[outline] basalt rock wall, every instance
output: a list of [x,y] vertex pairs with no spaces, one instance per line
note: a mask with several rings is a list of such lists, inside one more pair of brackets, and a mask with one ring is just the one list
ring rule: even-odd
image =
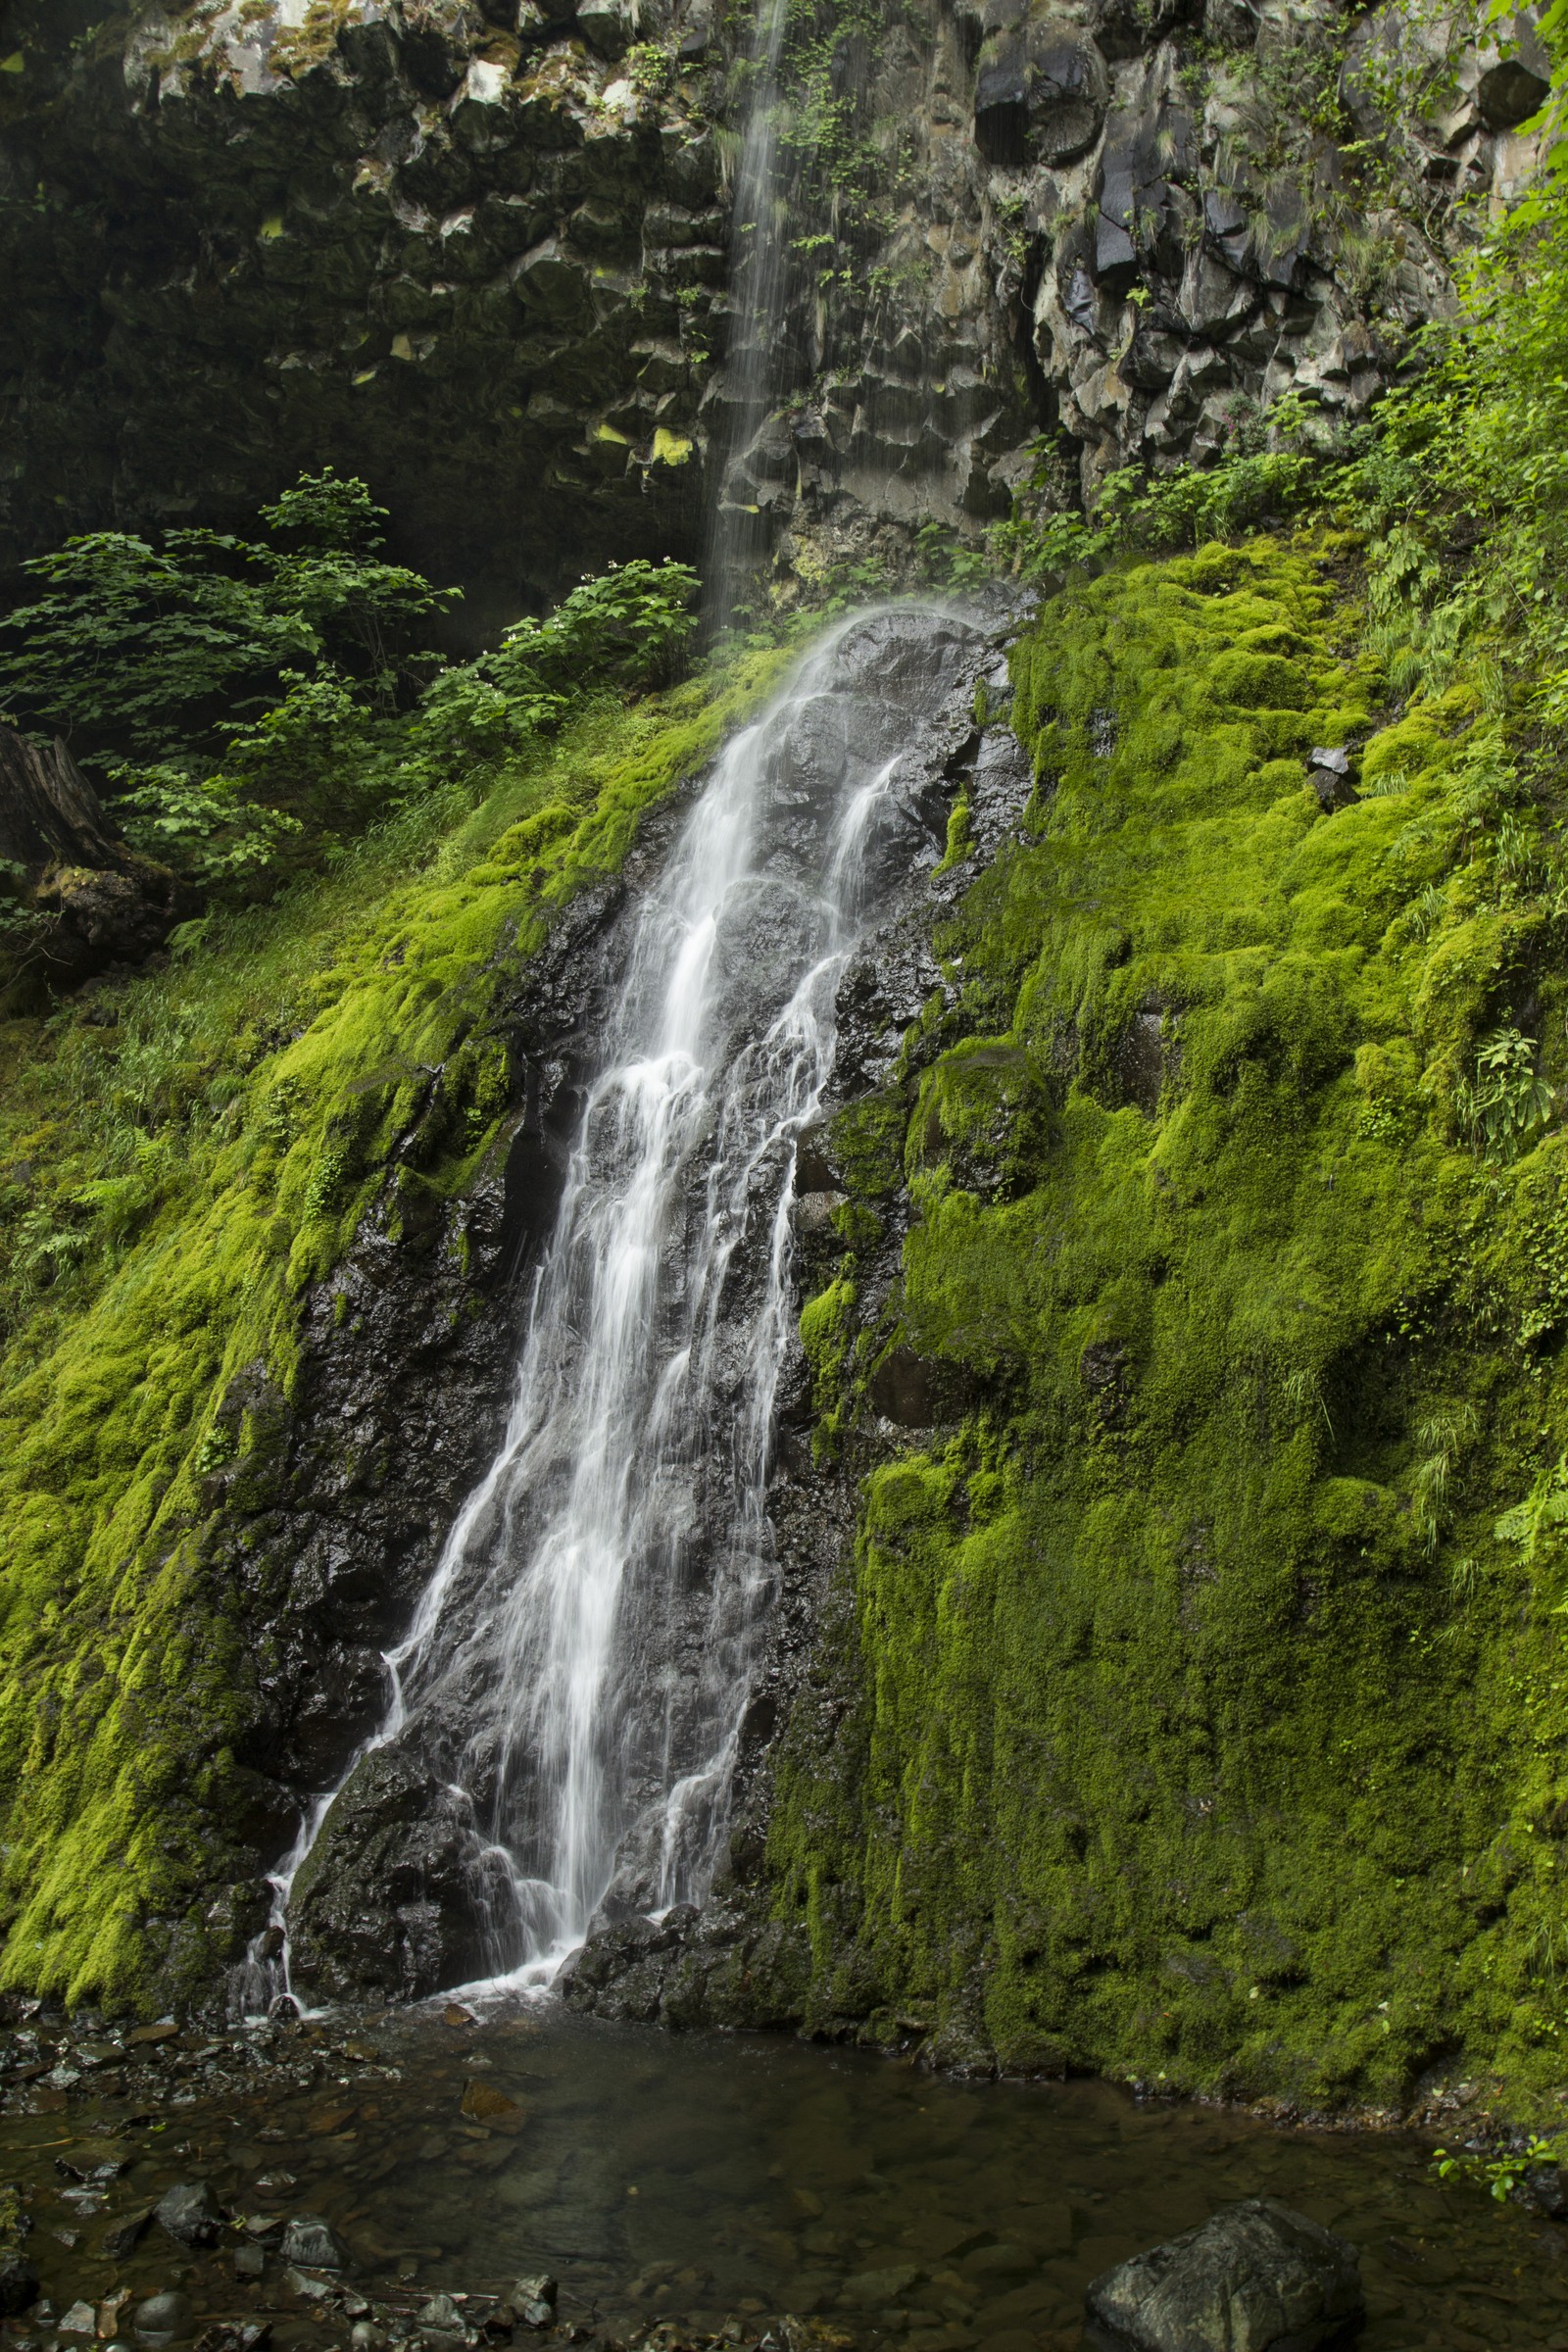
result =
[[[728,164],[747,91],[747,24],[693,0],[207,0],[155,10],[24,9],[0,87],[0,271],[9,287],[0,463],[0,571],[74,529],[240,520],[302,465],[362,472],[396,514],[406,553],[466,587],[475,631],[611,557],[699,548],[727,434],[731,257],[751,225],[731,220]],[[1349,22],[1331,6],[1208,0],[1135,10],[1108,0],[914,0],[895,11],[849,1],[791,13],[781,71],[791,279],[771,414],[732,481],[792,593],[848,556],[893,552],[923,517],[972,531],[1012,506],[1074,503],[1118,462],[1201,463],[1253,405],[1296,388],[1316,412],[1363,412],[1424,319],[1441,311],[1466,219],[1521,182],[1534,149],[1517,131],[1543,88],[1527,25],[1499,51],[1388,6]]]

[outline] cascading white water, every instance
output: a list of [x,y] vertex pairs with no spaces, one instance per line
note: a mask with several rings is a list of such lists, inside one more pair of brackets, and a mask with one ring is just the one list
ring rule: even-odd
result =
[[[406,1638],[387,1657],[392,1695],[384,1724],[353,1760],[341,1790],[368,1751],[396,1746],[460,1794],[487,1847],[474,1873],[487,1916],[487,1962],[498,1979],[547,1981],[612,1886],[643,1911],[706,1893],[727,1822],[732,1774],[775,1580],[766,1499],[775,1392],[794,1318],[790,1220],[795,1137],[819,1105],[833,1066],[836,982],[877,903],[877,852],[893,849],[890,875],[937,855],[922,813],[899,788],[900,757],[951,691],[961,632],[940,609],[903,608],[897,622],[861,614],[825,636],[757,724],[728,745],[634,927],[622,993],[577,1136],[556,1228],[536,1278],[512,1412],[500,1451],[460,1514]],[[758,523],[751,452],[787,373],[787,208],[780,180],[782,0],[760,0],[749,61],[751,98],[737,173],[723,451],[710,550],[710,598],[720,623],[741,604]],[[278,1973],[258,1954],[280,1943],[287,1984],[289,1893],[331,1814],[337,1791],[315,1800],[274,1882],[278,1902],[240,1997],[265,1999]]]
[[[498,1454],[460,1514],[406,1638],[388,1656],[392,1703],[371,1747],[404,1744],[468,1798],[490,1856],[492,1969],[518,1982],[547,1980],[613,1881],[643,1910],[705,1894],[726,1823],[732,1766],[775,1581],[766,1501],[776,1385],[794,1318],[790,1224],[795,1138],[818,1107],[833,1065],[837,981],[892,877],[936,855],[927,819],[900,784],[901,754],[948,694],[965,632],[939,609],[905,608],[841,623],[810,652],[760,720],[730,741],[633,924],[618,1004],[575,1142],[555,1231],[537,1273],[510,1420]],[[279,1878],[280,1909],[328,1810],[320,1801]]]

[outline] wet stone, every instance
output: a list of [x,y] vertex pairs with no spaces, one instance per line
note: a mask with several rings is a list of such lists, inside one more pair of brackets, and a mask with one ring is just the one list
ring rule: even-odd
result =
[[148,2352],[161,2352],[162,2347],[182,2339],[193,2331],[194,2308],[190,2297],[181,2291],[172,2290],[150,2296],[135,2307],[132,2313],[132,2329],[136,2342]]
[[162,2229],[177,2242],[190,2247],[204,2247],[216,2241],[222,2225],[221,2211],[209,2183],[178,2184],[167,2191],[155,2209],[155,2217]]
[[318,2216],[301,2216],[289,2221],[283,2232],[280,2250],[283,2261],[308,2269],[335,2271],[345,2267],[346,2257],[327,2224]]
[[442,2293],[432,2297],[416,2315],[416,2325],[422,2328],[442,2335],[463,2334],[466,2330],[466,2323],[463,2313],[450,2295]]
[[16,2253],[0,2254],[0,2316],[14,2317],[26,2311],[37,2299],[39,2291],[39,2278],[32,2266]]
[[1356,2247],[1276,2199],[1252,2197],[1224,2211],[1198,2229],[1116,2266],[1092,2281],[1086,2299],[1092,2341],[1130,2352],[1230,2352],[1244,2344],[1252,2352],[1314,2352],[1344,2340],[1358,2327],[1365,2312]]

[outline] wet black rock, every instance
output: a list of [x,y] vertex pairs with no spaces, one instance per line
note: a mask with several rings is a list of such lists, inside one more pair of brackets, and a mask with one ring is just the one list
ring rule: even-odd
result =
[[1114,2267],[1092,2281],[1086,2296],[1090,2340],[1117,2352],[1231,2352],[1243,2344],[1251,2352],[1314,2352],[1348,2339],[1365,2314],[1355,2246],[1276,2199],[1257,2197],[1230,2207],[1198,2229]]
[[14,2317],[29,2309],[39,2294],[39,2278],[31,2266],[16,2253],[0,2254],[0,2316]]
[[153,2218],[154,2209],[150,2207],[117,2218],[105,2230],[99,2242],[99,2257],[110,2262],[121,2262],[130,2254],[145,2233]]
[[316,2216],[300,2216],[288,2222],[283,2232],[280,2249],[282,2260],[312,2270],[340,2270],[345,2267],[346,2256],[325,2221]]
[[484,1883],[479,1845],[468,1809],[437,1777],[393,1747],[364,1757],[337,1796],[292,1889],[289,1909],[294,1976],[320,1997],[340,1997],[368,1988],[410,2000],[483,1973],[485,1958]]
[[136,2342],[147,2352],[162,2352],[162,2348],[190,2336],[194,2328],[194,2308],[190,2298],[182,2292],[172,2290],[151,2296],[136,2306],[132,2314],[132,2328]]
[[203,2247],[215,2243],[222,2228],[222,2212],[210,2185],[204,2182],[172,2186],[159,2202],[154,2217],[169,2235],[187,2247]]
[[1481,74],[1475,95],[1484,121],[1494,130],[1510,130],[1526,121],[1544,104],[1550,85],[1518,59],[1509,59],[1496,64]]
[[1539,2163],[1529,2167],[1514,2189],[1515,2200],[1529,2209],[1553,2220],[1568,2219],[1568,2176],[1561,2167],[1552,2163]]
[[1311,783],[1324,811],[1329,813],[1353,804],[1358,797],[1355,780],[1356,764],[1352,755],[1343,748],[1318,748],[1310,753],[1308,765]]

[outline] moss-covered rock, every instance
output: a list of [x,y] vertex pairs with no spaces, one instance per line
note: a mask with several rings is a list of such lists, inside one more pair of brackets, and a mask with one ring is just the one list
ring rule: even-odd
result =
[[[1436,2079],[1465,2076],[1521,2111],[1562,2080],[1563,1561],[1555,1513],[1565,1455],[1563,1134],[1526,1122],[1523,1151],[1487,1157],[1472,1109],[1477,1059],[1503,1034],[1551,1081],[1561,1076],[1562,921],[1543,885],[1512,881],[1494,844],[1518,779],[1474,696],[1457,690],[1378,729],[1381,685],[1325,560],[1344,551],[1305,543],[1218,549],[1072,585],[1048,604],[1015,653],[1015,722],[1038,766],[1028,836],[977,879],[937,947],[963,983],[957,1006],[910,1032],[901,1085],[844,1127],[836,1167],[857,1207],[887,1199],[886,1102],[899,1099],[906,1241],[891,1299],[841,1272],[805,1309],[825,1441],[867,1463],[857,1557],[776,1763],[767,1869],[778,1918],[808,1930],[815,1958],[805,2022],[915,2018],[940,2055],[987,2048],[1010,2066],[1082,2066],[1205,2091],[1405,2106]],[[863,1333],[877,1316],[876,1352],[901,1344],[968,1381],[973,1409],[912,1447],[877,1421]],[[1304,765],[1314,747],[1364,743],[1365,797],[1326,814]]]

